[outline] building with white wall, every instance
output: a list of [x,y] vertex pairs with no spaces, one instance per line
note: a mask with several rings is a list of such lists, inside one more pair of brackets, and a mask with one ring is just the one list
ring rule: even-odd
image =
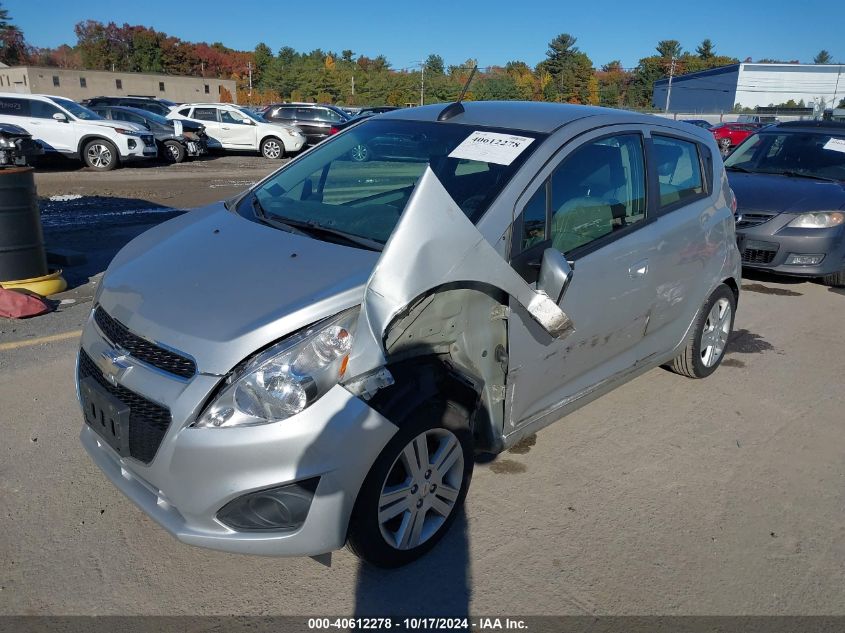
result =
[[220,101],[226,90],[233,100],[237,100],[235,80],[212,78],[170,75],[151,73],[118,72],[66,69],[50,67],[22,66],[8,67],[3,65],[0,69],[0,92],[13,92],[62,96],[78,101],[97,96],[144,96],[168,99],[178,103]]
[[[797,103],[803,101],[807,106],[816,107],[820,110],[836,107],[845,96],[845,65],[739,63],[709,70],[673,77],[668,112],[699,113],[719,113],[732,111],[736,104],[749,108],[764,107],[781,104],[791,100]],[[669,78],[655,82],[652,105],[661,110],[666,109]]]

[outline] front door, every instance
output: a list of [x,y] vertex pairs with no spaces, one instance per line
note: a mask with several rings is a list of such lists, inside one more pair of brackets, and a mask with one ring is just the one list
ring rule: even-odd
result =
[[[29,100],[29,117],[22,126],[36,139],[41,140],[55,151],[66,153],[72,153],[77,151],[77,140],[80,136],[77,132],[73,118],[54,105],[43,101],[35,100]],[[58,121],[52,118],[54,114],[65,114],[66,121]]]
[[234,110],[224,109],[220,109],[221,137],[224,141],[224,145],[228,147],[242,149],[257,149],[256,138],[256,127],[253,121],[243,114]]
[[654,224],[647,211],[647,179],[644,156],[644,129],[633,132],[628,128],[623,132],[597,131],[581,138],[573,149],[565,148],[563,157],[544,171],[516,205],[512,265],[529,281],[536,281],[543,250],[550,247],[561,251],[573,264],[573,278],[559,305],[574,322],[576,331],[564,339],[554,339],[543,332],[521,307],[512,304],[509,326],[509,360],[506,434],[550,414],[636,363],[653,303],[650,262],[656,242]]

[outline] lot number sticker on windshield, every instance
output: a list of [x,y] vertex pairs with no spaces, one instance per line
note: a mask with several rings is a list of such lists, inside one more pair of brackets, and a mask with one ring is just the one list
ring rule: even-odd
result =
[[535,139],[531,138],[513,135],[480,131],[475,131],[460,144],[449,154],[450,158],[464,159],[504,165],[510,165],[525,149]]
[[845,139],[830,138],[827,142],[823,147],[825,149],[845,153]]

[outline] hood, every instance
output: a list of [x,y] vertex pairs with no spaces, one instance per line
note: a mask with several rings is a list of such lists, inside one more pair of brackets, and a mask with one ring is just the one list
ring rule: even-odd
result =
[[744,210],[757,210],[781,213],[800,213],[812,211],[837,210],[845,207],[845,187],[843,183],[822,181],[806,178],[764,174],[749,174],[727,171],[730,185],[736,196],[738,207]]
[[303,327],[361,302],[363,287],[379,257],[379,253],[315,240],[254,222],[226,210],[220,203],[193,211],[151,229],[128,244],[115,257],[104,276],[99,302],[106,311],[136,334],[192,356],[203,373],[224,374],[255,351]]
[[82,123],[107,127],[133,130],[137,132],[149,132],[148,128],[139,124],[125,121],[105,120],[80,120]]

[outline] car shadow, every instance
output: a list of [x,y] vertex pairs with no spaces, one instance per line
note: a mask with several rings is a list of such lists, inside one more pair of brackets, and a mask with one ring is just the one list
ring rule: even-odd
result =
[[41,198],[39,202],[44,239],[49,260],[51,251],[65,257],[51,266],[61,268],[69,289],[86,284],[91,278],[104,271],[117,252],[130,241],[155,225],[182,214],[184,210],[153,203],[143,199],[99,196]]
[[360,562],[356,580],[354,617],[389,617],[393,618],[394,630],[413,630],[412,626],[405,626],[403,618],[424,617],[468,618],[471,593],[471,582],[468,528],[464,506],[462,506],[456,519],[443,539],[429,552],[415,562],[397,569],[380,569]]

